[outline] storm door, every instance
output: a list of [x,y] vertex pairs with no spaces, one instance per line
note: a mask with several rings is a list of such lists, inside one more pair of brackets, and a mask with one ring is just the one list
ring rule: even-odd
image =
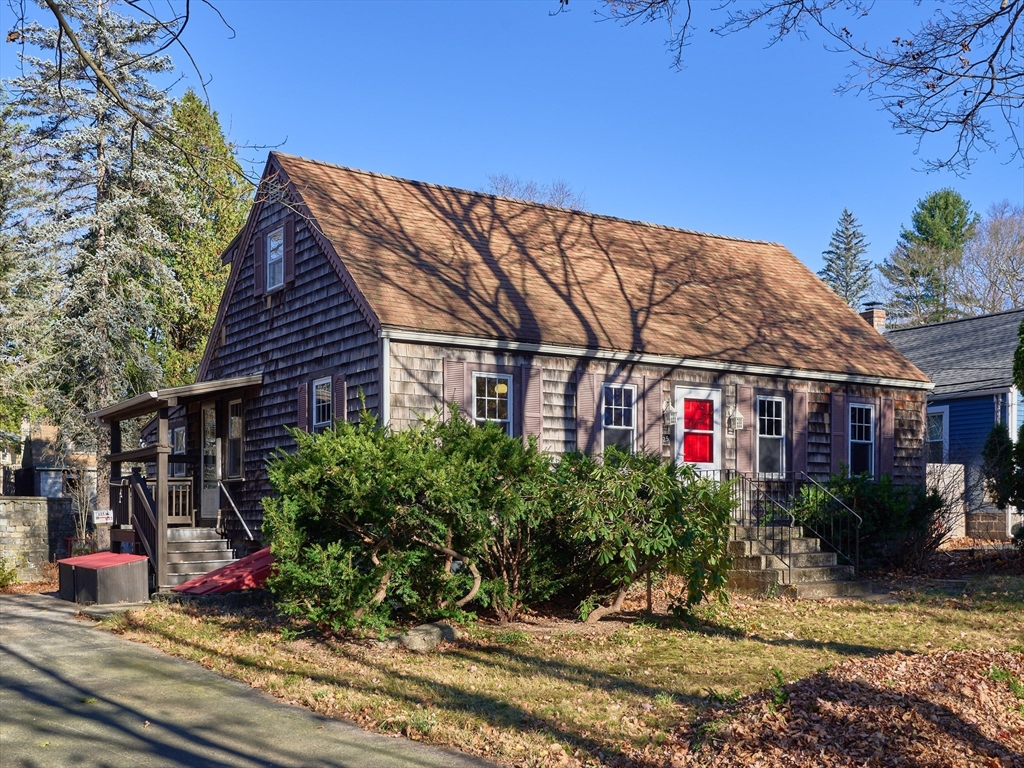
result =
[[218,514],[220,502],[219,482],[220,478],[220,442],[218,438],[217,423],[217,410],[216,403],[204,403],[202,407],[202,451],[201,482],[202,486],[201,497],[201,517],[205,520],[215,520]]

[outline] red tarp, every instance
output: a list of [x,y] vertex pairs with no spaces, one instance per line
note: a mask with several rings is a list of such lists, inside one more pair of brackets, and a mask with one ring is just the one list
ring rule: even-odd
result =
[[96,570],[148,559],[141,555],[123,554],[108,552],[99,552],[93,554],[83,555],[59,560],[58,564],[70,565],[75,567]]
[[253,554],[201,576],[196,577],[172,588],[175,591],[196,595],[218,594],[263,587],[270,572],[273,561],[269,546]]

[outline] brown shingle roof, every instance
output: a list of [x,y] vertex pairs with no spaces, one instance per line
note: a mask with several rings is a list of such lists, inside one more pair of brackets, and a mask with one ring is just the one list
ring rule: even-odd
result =
[[789,251],[778,244],[716,236],[511,200],[485,194],[398,179],[277,153],[273,154],[344,263],[357,287],[384,326],[501,339],[923,381],[928,379],[835,295]]

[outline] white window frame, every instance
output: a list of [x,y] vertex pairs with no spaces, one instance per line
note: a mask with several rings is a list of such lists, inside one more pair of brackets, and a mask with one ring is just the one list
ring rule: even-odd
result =
[[[244,473],[244,410],[241,399],[229,401],[227,409],[226,449],[225,454],[225,474],[227,478],[236,479],[243,477]],[[240,414],[239,418],[241,422],[241,433],[238,438],[231,438],[231,407],[238,404]],[[234,440],[238,440],[238,472],[232,475],[231,458],[231,445]]]
[[[330,428],[332,426],[333,408],[333,391],[332,380],[330,376],[316,379],[312,382],[311,393],[311,423],[313,432],[320,432]],[[317,418],[323,414],[317,398],[318,389],[326,388],[328,395],[326,402],[326,412],[327,418],[323,419]]]
[[684,427],[684,403],[686,399],[703,400],[711,400],[713,404],[713,425],[712,438],[713,462],[685,462],[699,470],[720,470],[722,466],[722,409],[721,390],[717,389],[676,386],[674,393],[674,404],[677,415],[677,420],[675,432],[675,457],[678,464],[684,463],[683,448],[686,431]]
[[[605,430],[628,431],[629,435],[629,453],[635,453],[637,440],[637,389],[635,385],[612,382],[602,382],[600,417],[600,423],[602,452],[605,448]],[[607,402],[608,392],[617,390],[631,392],[632,404],[630,409],[632,426],[628,428],[619,426],[605,426],[605,420],[606,408],[618,408],[624,411],[624,407],[615,405]]]
[[[495,423],[505,427],[506,434],[512,436],[514,432],[514,383],[512,374],[483,371],[472,371],[472,383],[473,381],[471,408],[474,423],[480,425],[488,423]],[[486,394],[479,395],[477,388],[479,378],[502,380],[507,386],[507,419],[502,419],[477,416],[477,401],[480,396],[486,400]]]
[[928,406],[925,427],[925,454],[927,459],[929,444],[936,441],[929,440],[929,433],[928,416],[935,414],[941,414],[943,423],[942,436],[942,457],[940,463],[947,463],[949,458],[949,406]]
[[[869,457],[870,465],[867,473],[873,477],[876,473],[877,429],[877,416],[874,404],[853,402],[848,404],[847,415],[847,448],[847,461],[850,474],[853,475],[852,458],[853,443],[870,445]],[[869,422],[871,441],[854,440],[854,425],[852,416],[854,409],[864,409],[870,412]]]
[[[756,399],[756,409],[755,418],[757,422],[757,429],[755,434],[757,443],[755,460],[756,474],[761,477],[776,478],[784,476],[787,470],[786,453],[788,447],[786,421],[787,417],[786,398],[780,396],[760,395]],[[781,404],[781,435],[762,436],[761,431],[761,417],[760,408],[762,402],[773,402]],[[761,454],[761,438],[779,440],[781,444],[780,452],[781,466],[779,472],[761,472],[760,464]]]
[[[282,287],[284,283],[284,273],[285,241],[284,226],[272,230],[266,235],[265,246],[265,290],[270,291]],[[280,279],[276,281],[272,278],[275,271],[274,267],[279,265]],[[279,242],[279,248],[276,247]]]
[[[187,435],[185,426],[171,428],[171,437],[172,455],[184,455],[186,452],[186,445]],[[188,475],[188,466],[182,463],[175,462],[170,464],[170,471],[169,473],[171,477],[184,477]]]

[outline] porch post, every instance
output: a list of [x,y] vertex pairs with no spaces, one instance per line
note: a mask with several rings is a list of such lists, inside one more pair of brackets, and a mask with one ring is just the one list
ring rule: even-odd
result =
[[[121,505],[123,501],[120,488],[122,476],[122,465],[120,461],[112,461],[110,465],[110,474],[108,485],[109,502],[111,509],[118,508],[117,514],[121,514]],[[122,452],[122,435],[120,421],[115,420],[110,423],[109,439],[110,443],[109,449],[112,456]],[[120,552],[121,541],[111,536],[110,551],[115,552]],[[116,500],[113,488],[114,484],[118,485]],[[100,489],[96,489],[98,494]],[[119,522],[116,518],[115,523]]]
[[156,553],[157,558],[156,569],[156,585],[158,589],[168,586],[167,573],[168,491],[168,456],[170,449],[168,431],[168,419],[169,409],[165,407],[158,410],[158,427],[156,467]]

